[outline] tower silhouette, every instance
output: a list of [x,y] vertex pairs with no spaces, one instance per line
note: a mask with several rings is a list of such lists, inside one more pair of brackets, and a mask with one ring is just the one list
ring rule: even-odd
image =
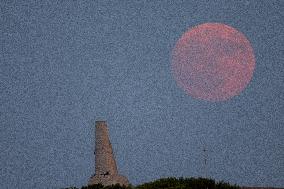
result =
[[95,152],[94,150],[95,158],[95,175],[90,178],[88,185],[91,185],[100,183],[104,185],[105,186],[115,184],[125,185],[125,186],[129,185],[127,178],[123,176],[118,174],[118,170],[117,167],[113,153],[112,147],[110,142],[108,129],[106,121],[96,121],[95,126]]

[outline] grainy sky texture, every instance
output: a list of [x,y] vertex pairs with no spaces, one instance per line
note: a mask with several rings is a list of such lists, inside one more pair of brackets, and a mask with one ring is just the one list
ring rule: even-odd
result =
[[[89,178],[94,172],[94,120],[107,120],[119,170],[133,185],[162,177],[175,176],[194,177],[207,175],[215,179],[250,186],[284,186],[284,73],[284,31],[283,25],[284,1],[150,1],[24,1],[1,0],[0,7],[0,168],[0,178],[1,188],[55,188],[86,185]],[[177,84],[171,72],[171,52],[180,36],[189,28],[207,22],[217,22],[229,25],[242,32],[250,42],[255,52],[256,65],[251,82],[241,94],[223,102],[209,102],[195,99],[185,93]],[[208,166],[204,167],[204,155],[208,157]],[[207,154],[203,153],[203,148],[207,148]]]

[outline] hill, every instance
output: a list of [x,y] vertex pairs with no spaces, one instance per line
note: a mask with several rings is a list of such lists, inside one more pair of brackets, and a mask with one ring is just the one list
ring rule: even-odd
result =
[[[146,183],[136,186],[131,186],[131,185],[127,187],[118,185],[106,186],[105,188],[104,186],[100,184],[89,186],[84,186],[80,189],[240,189],[240,187],[236,185],[231,185],[228,183],[222,182],[224,181],[217,182],[212,179],[198,178],[182,178],[184,177],[178,178],[171,177],[167,178],[163,178],[156,180],[152,182]],[[70,188],[65,188],[68,189],[79,189],[75,187],[68,187]]]

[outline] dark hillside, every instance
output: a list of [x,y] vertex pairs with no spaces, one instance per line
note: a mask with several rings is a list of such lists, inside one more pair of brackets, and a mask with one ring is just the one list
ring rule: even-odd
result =
[[[242,189],[238,186],[234,185],[229,185],[231,184],[220,181],[222,182],[217,182],[212,179],[198,178],[177,178],[172,177],[168,178],[164,178],[156,180],[152,182],[146,183],[136,186],[128,186],[128,187],[117,185],[103,187],[103,185],[99,184],[91,186],[84,186],[80,189]],[[71,188],[65,188],[68,189],[78,189],[74,187],[69,187]]]

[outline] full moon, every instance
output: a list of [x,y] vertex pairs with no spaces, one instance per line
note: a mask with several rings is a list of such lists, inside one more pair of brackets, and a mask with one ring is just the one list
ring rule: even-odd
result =
[[225,101],[241,93],[251,80],[255,66],[255,59],[253,49],[247,38],[241,32],[230,26],[219,23],[205,23],[191,28],[180,37],[175,46],[172,52],[172,71],[177,84],[189,95],[195,98],[210,101]]

